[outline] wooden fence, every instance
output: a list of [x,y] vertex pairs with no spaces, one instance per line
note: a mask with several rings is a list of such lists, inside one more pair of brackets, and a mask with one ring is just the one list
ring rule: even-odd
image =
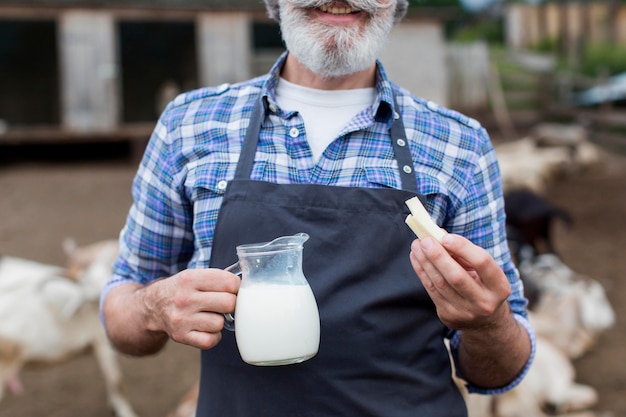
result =
[[449,93],[450,107],[479,118],[483,123],[495,125],[505,137],[515,136],[516,127],[529,126],[541,120],[544,112],[550,105],[555,96],[553,74],[555,67],[555,60],[552,56],[511,49],[496,51],[490,49],[487,43],[479,41],[471,43],[450,44],[448,48],[448,75],[450,89]]
[[519,3],[508,5],[506,13],[506,40],[508,46],[516,48],[526,48],[547,41],[560,42],[565,49],[579,48],[581,43],[613,43],[619,45],[626,45],[626,5],[611,1],[594,2],[584,1],[580,2],[553,2],[538,4],[523,4]]

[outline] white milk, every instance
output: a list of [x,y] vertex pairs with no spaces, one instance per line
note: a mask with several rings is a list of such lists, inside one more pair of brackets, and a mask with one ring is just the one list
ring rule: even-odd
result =
[[257,284],[240,288],[237,298],[235,317],[235,335],[240,355],[245,362],[255,365],[276,365],[301,362],[314,356],[318,351],[320,335],[320,322],[316,301],[309,285],[296,285]]

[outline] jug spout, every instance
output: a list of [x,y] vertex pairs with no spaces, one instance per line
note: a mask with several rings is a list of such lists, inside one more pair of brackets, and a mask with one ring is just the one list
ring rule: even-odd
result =
[[279,237],[268,243],[267,242],[267,247],[271,247],[283,245],[290,245],[301,246],[309,239],[309,235],[306,233],[297,233],[293,235]]
[[302,247],[305,242],[309,239],[309,235],[306,233],[297,233],[293,235],[279,237],[269,242],[239,245],[237,248],[238,253],[242,253],[271,252],[286,250],[291,250]]

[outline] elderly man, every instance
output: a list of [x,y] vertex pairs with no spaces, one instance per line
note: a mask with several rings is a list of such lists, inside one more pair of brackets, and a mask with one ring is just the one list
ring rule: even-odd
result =
[[[504,211],[498,167],[489,137],[477,121],[417,97],[391,82],[377,58],[391,30],[407,11],[407,0],[266,0],[270,17],[278,19],[287,49],[266,76],[236,84],[195,90],[178,96],[161,115],[133,184],[134,203],[120,237],[121,250],[112,278],[102,296],[102,316],[110,339],[119,350],[136,356],[158,352],[169,339],[202,349],[202,369],[197,415],[238,417],[355,416],[401,417],[405,416],[452,417],[467,415],[462,396],[451,377],[453,365],[472,391],[494,394],[514,387],[526,373],[534,351],[533,332],[526,320],[526,301],[506,244]],[[286,366],[254,367],[240,360],[232,332],[223,331],[224,313],[233,312],[241,279],[222,269],[232,262],[237,244],[266,241],[294,232],[308,232],[304,269],[319,305],[322,338],[317,356],[305,362]],[[416,240],[404,223],[406,199],[421,195],[432,218],[449,232],[440,242],[430,238]],[[450,339],[452,365],[443,340]]]

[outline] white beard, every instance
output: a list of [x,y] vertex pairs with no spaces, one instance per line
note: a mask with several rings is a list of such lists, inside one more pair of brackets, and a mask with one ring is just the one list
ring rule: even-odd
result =
[[[290,53],[302,64],[315,73],[325,78],[335,78],[355,73],[364,70],[373,64],[387,41],[394,23],[394,9],[387,7],[380,7],[376,13],[370,14],[371,18],[365,27],[356,26],[352,27],[332,26],[309,21],[304,10],[295,5],[296,1],[287,0],[281,2],[280,13],[282,36]],[[368,10],[364,7],[359,7],[360,0],[351,1],[352,6],[361,10]]]

